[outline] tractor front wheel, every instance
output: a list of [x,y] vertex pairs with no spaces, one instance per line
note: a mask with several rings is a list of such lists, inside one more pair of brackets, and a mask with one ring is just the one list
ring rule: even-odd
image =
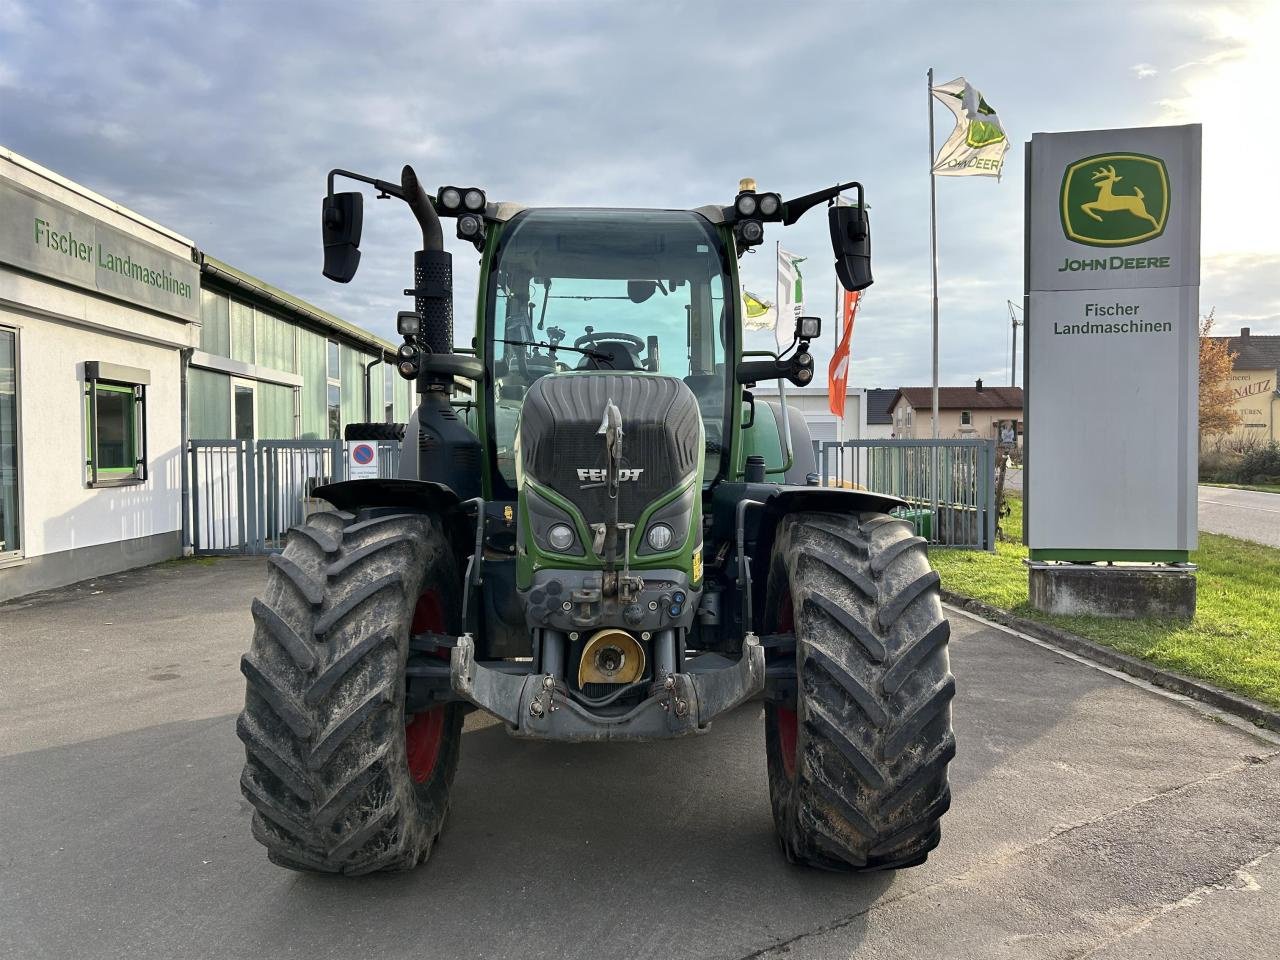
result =
[[826,869],[867,871],[909,867],[923,862],[940,840],[940,819],[951,803],[947,767],[955,752],[950,705],[954,690],[947,652],[949,626],[941,611],[938,576],[930,569],[924,542],[907,522],[881,514],[800,513],[785,518],[777,532],[768,579],[769,632],[795,632],[796,701],[766,705],[766,751],[775,826],[789,860]]
[[360,518],[341,513],[323,513],[291,531],[284,552],[270,559],[266,591],[252,606],[255,629],[250,650],[241,661],[248,692],[236,729],[247,753],[240,788],[255,810],[252,829],[273,862],[292,869],[347,874],[412,868],[427,857],[444,824],[460,746],[463,706],[441,703],[428,711],[406,716],[406,668],[411,632],[458,633],[460,581],[450,545],[437,518],[408,513]]

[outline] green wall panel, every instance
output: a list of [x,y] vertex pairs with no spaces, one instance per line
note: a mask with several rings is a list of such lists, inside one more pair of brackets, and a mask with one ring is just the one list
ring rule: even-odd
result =
[[232,300],[230,304],[231,358],[249,363],[255,363],[254,338],[254,311],[251,306]]
[[200,349],[210,354],[225,357],[230,355],[229,301],[227,297],[210,290],[201,290],[201,318]]
[[192,368],[188,372],[188,415],[189,421],[188,434],[191,439],[229,439],[231,434],[230,393],[229,377],[224,374]]
[[256,434],[259,439],[294,439],[294,387],[262,382],[257,385],[257,427]]
[[327,439],[326,408],[326,339],[305,329],[297,328],[299,368],[298,372],[304,380],[300,398],[301,414],[301,436],[306,439]]

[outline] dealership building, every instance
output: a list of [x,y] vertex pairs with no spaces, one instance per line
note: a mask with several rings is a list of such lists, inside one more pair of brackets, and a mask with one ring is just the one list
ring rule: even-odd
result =
[[394,374],[394,345],[205,253],[191,240],[0,147],[0,600],[178,556],[187,542],[188,452],[190,440],[335,439],[350,421],[405,421],[410,410],[412,385]]

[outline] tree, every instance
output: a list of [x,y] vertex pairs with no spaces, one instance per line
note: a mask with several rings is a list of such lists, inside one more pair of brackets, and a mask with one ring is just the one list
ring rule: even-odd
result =
[[1230,379],[1237,354],[1230,352],[1228,339],[1211,337],[1214,321],[1214,308],[1209,313],[1200,318],[1199,365],[1199,421],[1201,434],[1206,437],[1228,433],[1242,423],[1242,415],[1235,409],[1233,391]]

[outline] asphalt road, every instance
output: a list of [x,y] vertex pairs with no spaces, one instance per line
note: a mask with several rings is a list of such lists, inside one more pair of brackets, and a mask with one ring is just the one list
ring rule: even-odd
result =
[[1228,535],[1280,548],[1280,494],[1200,485],[1198,489],[1199,530]]
[[249,630],[248,599],[263,575],[256,561],[170,564],[0,610],[0,958],[393,958],[984,957],[1211,958],[1275,957],[1280,939],[1280,764],[1277,747],[1189,707],[958,615],[954,617],[955,725],[960,744],[943,844],[922,868],[870,877],[823,874],[786,865],[772,839],[758,706],[748,705],[696,740],[629,746],[520,744],[492,725],[472,724],[466,736],[449,828],[429,865],[411,874],[346,880],[297,875],[271,866],[249,834],[249,809],[236,788],[242,755],[232,724],[242,691],[236,664]]
[[[1280,548],[1280,494],[1198,485],[1198,527],[1201,531],[1226,535]],[[1019,469],[1007,471],[1006,482],[1010,489],[1022,491],[1023,472]]]

